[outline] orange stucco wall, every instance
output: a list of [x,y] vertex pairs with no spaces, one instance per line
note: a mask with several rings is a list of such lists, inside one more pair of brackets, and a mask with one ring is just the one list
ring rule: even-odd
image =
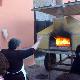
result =
[[[2,5],[0,7],[0,47],[2,48],[6,48],[7,46],[7,42],[10,38],[15,37],[21,40],[22,42],[21,48],[22,46],[22,48],[26,47],[30,47],[34,42],[34,13],[30,10],[33,8],[33,4],[32,0],[2,0]],[[6,41],[4,38],[3,38],[1,30],[4,28],[6,28],[8,31],[8,37]]]

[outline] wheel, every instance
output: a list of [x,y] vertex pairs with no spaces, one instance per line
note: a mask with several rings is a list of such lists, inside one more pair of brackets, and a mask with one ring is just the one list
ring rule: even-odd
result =
[[48,53],[50,54],[46,53],[44,61],[44,64],[45,68],[47,71],[52,70],[52,69],[55,65],[56,61],[56,54],[51,53],[53,54]]

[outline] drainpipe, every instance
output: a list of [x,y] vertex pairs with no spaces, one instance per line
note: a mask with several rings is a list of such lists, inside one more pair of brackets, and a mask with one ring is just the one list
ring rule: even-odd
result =
[[36,11],[34,11],[34,44],[37,40],[37,36],[36,31]]

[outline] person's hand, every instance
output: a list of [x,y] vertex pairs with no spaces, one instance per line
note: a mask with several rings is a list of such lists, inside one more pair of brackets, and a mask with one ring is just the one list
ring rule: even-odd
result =
[[37,36],[37,41],[41,41],[43,37],[44,36],[39,35],[41,36]]
[[43,37],[44,36],[39,35],[38,37],[37,35],[37,42],[31,47],[34,48],[36,50],[38,47]]

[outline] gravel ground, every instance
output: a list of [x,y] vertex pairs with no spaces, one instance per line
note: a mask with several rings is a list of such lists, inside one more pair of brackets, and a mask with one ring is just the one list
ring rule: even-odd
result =
[[[26,67],[26,70],[29,74],[29,79],[32,80],[56,80],[56,79],[59,75],[63,73],[62,71],[57,71],[53,70],[50,72],[46,71],[45,67],[44,66],[44,55],[43,57],[39,57],[34,60],[36,60],[36,64],[28,67]],[[59,66],[58,65],[58,67],[59,67]]]
[[36,65],[34,65],[29,67],[28,66],[27,70],[29,74],[29,80],[80,80],[80,75],[73,74],[67,73],[60,71],[52,70],[50,73],[45,70],[44,66]]
[[64,72],[52,70],[51,72],[47,72],[44,67],[45,66],[35,65],[34,65],[29,67],[28,66],[27,70],[29,74],[29,79],[32,80],[56,80],[56,79],[59,75],[63,73]]

